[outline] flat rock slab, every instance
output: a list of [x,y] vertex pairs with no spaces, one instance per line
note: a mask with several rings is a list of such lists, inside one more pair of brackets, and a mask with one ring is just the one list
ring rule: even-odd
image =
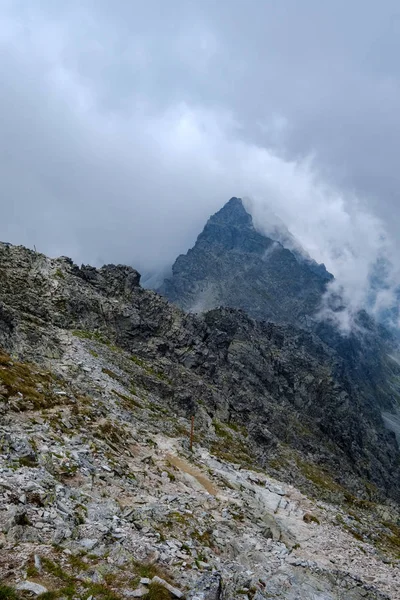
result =
[[161,585],[167,589],[171,594],[177,598],[183,598],[184,594],[179,590],[165,581],[165,580],[155,575],[152,579],[152,583],[157,583]]
[[16,590],[29,592],[37,596],[47,592],[47,588],[39,584],[33,582],[27,581],[25,581],[20,583],[16,586]]

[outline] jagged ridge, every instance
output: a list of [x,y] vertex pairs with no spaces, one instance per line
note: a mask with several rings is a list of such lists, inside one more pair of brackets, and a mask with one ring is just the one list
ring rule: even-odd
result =
[[[66,258],[52,260],[23,248],[0,245],[0,445],[0,485],[5,492],[0,497],[0,543],[3,549],[0,570],[2,580],[35,593],[50,589],[51,598],[92,596],[106,600],[135,596],[172,598],[156,577],[173,578],[174,594],[186,593],[193,600],[207,593],[209,599],[282,597],[287,600],[344,594],[349,600],[394,598],[399,581],[395,558],[398,541],[395,504],[380,506],[370,501],[398,494],[396,471],[398,463],[394,438],[386,432],[379,417],[347,383],[341,360],[311,333],[277,325],[257,323],[239,311],[218,308],[201,317],[185,314],[154,293],[139,288],[140,274],[128,267],[79,268]],[[271,480],[271,474],[279,474],[320,498],[316,505],[291,486]],[[194,453],[187,451],[190,416],[195,415]],[[321,498],[335,500],[337,507],[321,504]],[[376,550],[385,551],[384,562]],[[376,573],[371,586],[371,568]]]
[[257,323],[238,310],[217,309],[201,317],[184,314],[155,293],[139,288],[139,273],[128,267],[106,266],[99,270],[89,267],[79,268],[67,259],[52,260],[23,248],[0,246],[0,342],[3,347],[23,358],[43,362],[49,356],[62,356],[63,349],[58,340],[59,330],[80,330],[104,337],[113,344],[151,362],[166,378],[152,383],[158,395],[185,416],[198,415],[198,420],[207,428],[213,418],[234,422],[248,430],[255,454],[260,465],[274,465],[283,476],[301,480],[302,474],[296,457],[306,456],[322,469],[328,469],[336,482],[351,491],[369,497],[373,483],[376,495],[399,497],[399,451],[393,434],[385,429],[378,406],[370,401],[348,377],[345,362],[311,333],[286,326]]

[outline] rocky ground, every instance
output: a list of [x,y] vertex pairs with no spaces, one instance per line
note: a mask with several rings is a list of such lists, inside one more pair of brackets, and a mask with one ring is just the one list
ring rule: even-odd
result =
[[[392,414],[400,394],[400,367],[396,361],[387,356],[387,367],[358,360],[369,348],[375,358],[381,354],[362,339],[357,350],[345,339],[338,339],[338,346],[345,345],[352,359],[345,360],[312,333],[294,327],[255,322],[241,311],[220,308],[199,316],[185,314],[158,295],[140,287],[140,275],[130,267],[108,265],[99,269],[88,266],[79,267],[66,258],[52,259],[24,248],[0,243],[0,346],[17,358],[60,371],[58,363],[66,362],[71,334],[87,344],[98,344],[91,350],[100,358],[114,385],[109,389],[141,390],[156,397],[170,416],[165,423],[173,434],[172,415],[189,418],[195,414],[198,432],[205,441],[217,421],[246,434],[209,440],[213,451],[223,458],[266,469],[276,477],[328,501],[348,499],[381,502],[388,498],[400,502],[400,451],[394,434],[386,428],[380,412]],[[58,401],[49,388],[49,377],[41,376],[41,383],[47,393],[40,395],[29,387],[29,376],[26,389],[11,380],[3,395],[21,410]],[[94,367],[83,356],[82,364],[89,374]],[[352,360],[356,362],[359,372],[347,369]],[[67,383],[74,374],[73,369],[65,372]],[[77,392],[83,395],[84,380]]]
[[[219,309],[200,317],[185,314],[154,293],[140,288],[139,274],[130,267],[79,268],[66,258],[53,260],[24,248],[0,244],[0,600],[15,600],[34,595],[46,600],[114,600],[139,596],[150,600],[186,597],[198,600],[262,599],[346,600],[399,598],[400,569],[399,454],[395,436],[384,428],[379,405],[348,378],[341,358],[311,334],[288,327],[258,323],[238,311]],[[193,449],[188,446],[192,415],[195,419]]]
[[310,600],[400,598],[399,516],[395,504],[378,505],[366,502],[329,504],[307,497],[293,486],[277,481],[261,469],[244,467],[239,455],[235,462],[235,451],[246,446],[246,432],[214,420],[207,435],[195,436],[193,451],[189,449],[190,420],[178,416],[139,376],[144,373],[150,378],[149,366],[122,350],[75,332],[58,331],[58,347],[63,348],[62,358],[47,357],[46,366],[19,362],[3,352],[0,357],[1,407],[0,503],[1,549],[0,557],[1,599],[35,595],[44,598],[76,598],[112,600],[118,598],[143,597],[147,599],[181,597],[212,600],[220,598]]

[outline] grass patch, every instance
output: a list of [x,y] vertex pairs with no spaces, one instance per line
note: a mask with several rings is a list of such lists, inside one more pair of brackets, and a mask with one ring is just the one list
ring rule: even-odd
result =
[[216,420],[213,420],[213,424],[216,435],[220,437],[228,438],[232,438],[232,436],[231,432],[227,431],[226,427],[220,422]]
[[228,427],[235,432],[238,433],[242,434],[245,437],[247,437],[247,431],[245,426],[237,424],[238,423],[232,422],[227,422],[226,425]]
[[77,597],[77,592],[75,584],[71,582],[66,586],[56,590],[51,590],[37,596],[37,600],[52,600],[63,599],[72,600]]
[[146,600],[171,600],[173,597],[171,593],[162,585],[156,582],[151,582],[148,588],[148,592],[143,598]]
[[[114,389],[111,391],[122,400],[130,407],[133,406],[139,408],[143,408],[142,404],[141,404],[132,397],[121,393]],[[131,392],[136,394],[136,390]]]
[[138,366],[142,368],[146,368],[146,365],[144,361],[138,357],[134,355],[132,355],[128,358]]
[[319,467],[311,463],[307,463],[299,459],[296,460],[299,469],[303,476],[310,481],[319,488],[325,490],[336,493],[342,493],[345,491],[341,485],[334,481],[332,477],[325,471]]
[[197,530],[195,530],[191,535],[192,538],[196,540],[202,545],[204,545],[210,547],[212,546],[212,533],[208,530],[207,530],[203,532],[202,533]]
[[358,508],[368,509],[372,509],[375,507],[375,503],[374,503],[370,501],[358,498],[351,494],[347,492],[344,493],[345,501],[346,503]]
[[68,573],[63,570],[61,566],[50,559],[46,557],[42,557],[41,560],[43,569],[48,573],[52,575],[56,578],[66,582],[71,583],[72,578]]
[[123,428],[119,426],[114,422],[108,419],[102,423],[98,425],[98,432],[94,433],[98,437],[103,437],[107,440],[115,444],[118,444],[126,440],[126,433]]
[[120,352],[123,350],[114,344],[102,334],[98,331],[89,331],[81,329],[71,331],[72,335],[81,339],[94,341],[106,346],[111,350],[115,352]]
[[97,599],[106,600],[121,600],[121,597],[118,595],[106,585],[102,584],[92,584],[88,589],[88,591],[85,597],[93,596]]
[[319,525],[320,523],[319,519],[314,515],[311,513],[305,513],[303,517],[303,521],[307,523],[315,523]]
[[90,332],[92,331],[80,330],[73,330],[71,334],[80,339],[82,339],[93,340],[103,344],[108,345],[110,344],[110,341],[101,334],[100,332],[96,331]]
[[102,373],[106,374],[107,375],[111,378],[119,382],[120,378],[116,373],[111,370],[107,368],[102,368]]
[[20,466],[25,466],[30,468],[34,468],[38,467],[38,464],[35,458],[28,456],[24,457],[20,457],[19,460],[18,458]]
[[157,377],[158,379],[167,383],[170,385],[172,384],[172,380],[168,378],[165,374],[152,368],[147,362],[135,355],[131,355],[129,359],[141,368],[146,371],[146,373],[154,377]]
[[188,515],[181,513],[177,511],[173,511],[168,514],[169,519],[176,523],[181,523],[179,524],[186,525],[187,523]]
[[213,423],[215,432],[218,437],[218,439],[211,444],[210,450],[216,457],[229,462],[238,463],[253,468],[256,461],[251,455],[250,450],[241,433],[229,430],[225,425],[214,419]]
[[0,600],[19,600],[20,597],[15,589],[11,587],[6,585],[0,584]]
[[381,545],[383,550],[389,551],[395,555],[397,559],[400,559],[400,526],[395,524],[391,522],[383,522],[384,527],[388,530],[388,533],[382,533],[379,537],[378,544]]
[[51,590],[53,591],[48,591],[41,594],[37,597],[41,600],[56,600],[62,595],[62,590],[57,591]]
[[[11,399],[15,399],[19,410],[39,409],[52,407],[61,403],[61,397],[55,394],[53,387],[61,382],[54,375],[49,372],[40,370],[40,368],[32,364],[15,361],[6,353],[0,350],[0,399],[7,401]],[[63,396],[63,403],[67,399]]]
[[172,583],[171,579],[167,573],[156,563],[149,562],[147,563],[141,563],[136,560],[133,564],[133,569],[139,579],[142,578],[147,578],[152,579],[155,575],[163,579],[169,583]]

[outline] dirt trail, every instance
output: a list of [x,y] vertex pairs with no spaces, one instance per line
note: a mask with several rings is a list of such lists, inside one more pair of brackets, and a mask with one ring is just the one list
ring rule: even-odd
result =
[[220,491],[216,487],[207,477],[185,460],[176,456],[171,454],[166,454],[166,460],[175,467],[184,472],[190,475],[195,478],[200,485],[203,486],[208,493],[214,496],[220,495]]

